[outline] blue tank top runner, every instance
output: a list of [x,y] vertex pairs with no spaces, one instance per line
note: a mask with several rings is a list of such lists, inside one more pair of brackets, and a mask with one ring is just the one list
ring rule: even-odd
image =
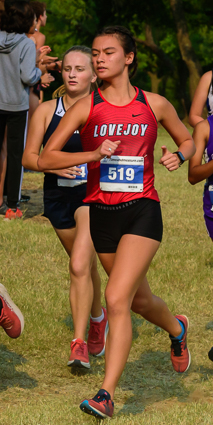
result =
[[[44,191],[48,190],[52,190],[60,187],[63,188],[73,188],[82,184],[86,184],[87,180],[87,165],[82,163],[81,167],[82,171],[81,175],[78,176],[74,179],[68,179],[63,177],[59,177],[58,175],[50,173],[45,173],[44,184]],[[63,97],[57,98],[56,108],[51,121],[44,136],[43,143],[43,148],[51,136],[56,129],[59,123],[66,112],[63,101]],[[77,129],[75,132],[63,148],[62,151],[72,153],[79,152],[83,151],[79,132]]]

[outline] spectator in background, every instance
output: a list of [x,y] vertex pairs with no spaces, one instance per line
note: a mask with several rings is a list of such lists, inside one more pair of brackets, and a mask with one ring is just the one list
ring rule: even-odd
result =
[[[0,207],[0,215],[3,211],[3,215],[5,212],[5,206],[3,203],[3,199],[4,183],[6,171],[6,158],[7,154],[6,135],[6,131],[4,139],[0,153],[0,206],[4,205],[2,206],[4,207]],[[0,0],[0,29],[1,27],[1,17],[4,10],[4,0]]]
[[6,211],[6,205],[4,202],[4,196],[3,198],[4,192],[4,185],[6,172],[7,164],[7,132],[5,128],[5,133],[4,138],[0,152],[0,215],[2,214],[4,215]]
[[[38,1],[31,1],[30,4],[35,14],[37,21],[35,32],[32,38],[33,38],[36,45],[36,48],[39,49],[44,46],[46,39],[45,35],[44,34],[40,32],[40,28],[45,26],[46,24],[47,19],[46,8],[46,4],[42,2]],[[58,57],[53,57],[47,56],[43,58],[43,62],[46,66],[46,70],[48,71],[52,71],[61,70],[61,61],[57,61]]]
[[[37,52],[41,51],[44,47],[46,36],[40,32],[40,27],[45,27],[47,19],[46,8],[46,4],[42,2],[38,1],[32,1],[30,4],[34,12],[36,20],[35,29],[30,31],[28,37],[32,39],[36,46]],[[43,93],[42,89],[41,84],[45,87],[49,85],[49,83],[44,76],[41,82],[36,84],[30,88],[29,111],[29,120],[30,120],[34,112],[38,106],[43,100]],[[47,73],[49,71],[53,70],[60,69],[60,62],[56,62],[57,57],[52,57],[44,55],[40,61],[39,66],[42,70]],[[46,54],[51,51],[50,47]],[[52,82],[54,79],[52,76]],[[42,69],[43,65],[44,69]]]
[[[32,26],[31,26],[27,35],[31,39],[32,39],[35,44],[36,48],[36,65],[46,74],[42,75],[42,76],[40,81],[36,83],[33,87],[30,87],[29,105],[28,124],[29,125],[30,120],[34,112],[39,105],[39,101],[43,99],[41,95],[41,84],[45,86],[49,86],[50,82],[54,81],[56,79],[52,75],[47,73],[47,64],[43,64],[46,59],[48,61],[57,58],[51,58],[46,55],[51,51],[50,46],[43,46],[39,41],[39,48],[35,37],[37,33],[35,32],[37,24],[37,16],[34,10],[34,21]],[[39,33],[43,36],[45,41],[45,37],[43,34]],[[31,6],[34,4],[32,3],[29,5]],[[39,3],[38,1],[34,3]],[[42,6],[38,8],[40,9],[42,7]]]
[[[46,4],[42,2],[36,1],[30,3],[30,4],[33,9],[36,19],[35,33],[33,31],[33,35],[29,35],[30,37],[34,42],[36,46],[36,49],[39,49],[44,46],[45,42],[45,35],[40,32],[40,27],[44,27],[46,24],[47,19],[46,10]],[[29,120],[41,101],[43,100],[43,92],[41,92],[41,84],[39,83],[30,88],[29,112]]]
[[46,24],[47,19],[46,8],[46,4],[42,2],[38,1],[32,1],[30,4],[35,14],[37,21],[35,32],[34,36],[35,42],[37,49],[45,45],[45,35],[40,32],[40,27],[44,27]]
[[36,51],[34,43],[26,35],[33,24],[34,20],[34,13],[31,6],[27,2],[21,1],[5,2],[5,10],[2,14],[1,22],[0,41],[0,79],[1,83],[0,100],[0,151],[1,151],[4,139],[6,126],[7,128],[7,205],[0,205],[0,207],[5,209],[5,217],[10,219],[22,217],[22,213],[18,207],[18,202],[20,198],[20,194],[22,179],[22,167],[21,162],[25,141],[25,134],[27,122],[27,115],[29,107],[29,86],[32,86],[41,79],[42,71],[35,66],[36,60]]

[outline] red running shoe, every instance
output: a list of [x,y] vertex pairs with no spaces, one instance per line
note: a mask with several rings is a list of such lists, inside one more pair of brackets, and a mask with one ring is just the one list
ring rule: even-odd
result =
[[22,218],[23,214],[19,208],[16,208],[16,213],[15,211],[16,217],[17,218]]
[[6,212],[5,217],[6,218],[11,220],[12,219],[22,218],[23,215],[20,209],[19,208],[13,209],[8,208]]
[[87,346],[86,342],[81,339],[77,338],[76,340],[72,341],[71,342],[71,354],[69,360],[67,364],[69,366],[80,368],[85,368],[89,369],[90,368],[90,364],[89,359]]
[[89,353],[95,356],[100,356],[104,355],[105,351],[106,337],[107,339],[108,329],[107,312],[105,308],[103,308],[104,315],[104,319],[100,322],[95,322],[90,319],[90,326],[87,343]]
[[191,358],[189,350],[187,347],[187,331],[189,326],[189,322],[187,317],[183,315],[177,315],[174,317],[180,321],[181,321],[185,329],[185,331],[182,339],[180,340],[179,340],[175,338],[170,335],[171,343],[172,341],[171,348],[171,359],[173,367],[176,372],[183,373],[189,368],[191,362]]
[[2,308],[0,318],[0,326],[2,326],[4,330],[7,334],[9,336],[12,338],[18,338],[21,334],[23,332],[24,326],[24,318],[21,312],[17,306],[14,303],[10,297],[5,287],[1,284],[0,285],[0,299],[2,303]]
[[80,409],[84,412],[91,415],[95,416],[95,417],[100,419],[107,418],[111,418],[113,414],[114,409],[114,405],[113,401],[112,401],[109,393],[103,389],[101,389],[96,395],[93,399],[85,400],[82,401],[80,405]]

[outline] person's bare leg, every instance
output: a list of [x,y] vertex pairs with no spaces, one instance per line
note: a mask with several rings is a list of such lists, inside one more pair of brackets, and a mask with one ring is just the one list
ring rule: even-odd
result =
[[[146,313],[148,317],[153,319],[156,313],[156,321],[158,322],[157,314],[161,317],[160,323],[170,332],[177,335],[181,333],[181,328],[177,320],[171,314],[163,301],[154,297],[154,301],[147,281],[145,277],[152,259],[156,252],[159,246],[159,242],[138,236],[132,235],[124,235],[118,246],[116,254],[100,254],[100,258],[105,269],[110,275],[109,281],[106,290],[106,296],[109,326],[109,332],[106,345],[106,349],[105,360],[106,364],[105,371],[105,377],[102,386],[102,388],[109,392],[113,400],[115,389],[125,366],[131,346],[132,338],[132,331],[130,309],[135,295],[141,286],[145,284],[141,301],[146,307]],[[151,303],[152,314],[148,313],[149,307],[149,303]],[[172,324],[169,325],[170,320]],[[112,268],[110,269],[110,263]]]
[[101,298],[101,284],[100,277],[97,270],[97,261],[96,256],[90,235],[88,232],[89,220],[89,207],[82,207],[77,210],[75,215],[76,227],[68,229],[54,229],[71,260],[70,261],[70,274],[71,278],[70,295],[70,302],[74,328],[74,339],[77,338],[85,339],[85,333],[90,312],[93,317],[98,317],[102,315]]
[[101,281],[100,276],[98,272],[97,265],[97,258],[95,253],[94,258],[92,264],[91,271],[91,275],[93,286],[93,298],[91,310],[91,316],[94,318],[98,317],[102,314],[101,299]]
[[76,231],[75,232],[75,228],[64,229],[60,229],[54,228],[55,231],[59,239],[68,255],[70,257],[72,249]]
[[160,298],[156,296],[152,293],[150,288],[146,276],[141,283],[137,291],[133,300],[131,308],[135,313],[139,314],[148,321],[160,327],[175,337],[179,335],[181,331],[181,328],[179,323],[169,310],[165,302]]
[[[124,235],[120,241],[115,255],[113,254],[100,254],[100,259],[105,269],[110,275],[106,290],[106,297],[109,327],[109,332],[106,345],[105,362],[105,376],[102,387],[110,393],[112,400],[113,398],[115,389],[125,366],[131,346],[132,338],[132,330],[130,310],[134,296],[141,282],[144,278],[148,270],[150,264],[160,244],[156,241],[136,235]],[[110,264],[113,266],[110,272]]]
[[[74,325],[74,339],[77,338],[84,340],[85,336],[88,318],[91,311],[91,308],[93,304],[92,316],[96,317],[101,316],[102,310],[100,296],[100,279],[97,270],[97,264],[96,264],[94,247],[91,239],[89,227],[89,207],[79,207],[75,214],[76,226],[76,232],[70,259],[70,272],[71,278],[70,297],[70,301]],[[91,272],[93,268],[93,278],[92,280]],[[94,288],[97,291],[94,298]]]

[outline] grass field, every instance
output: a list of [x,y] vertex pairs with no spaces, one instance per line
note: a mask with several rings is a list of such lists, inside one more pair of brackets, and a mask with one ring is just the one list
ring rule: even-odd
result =
[[[115,394],[115,412],[111,424],[166,425],[213,424],[213,364],[208,358],[208,352],[213,344],[212,276],[213,270],[213,252],[212,243],[206,232],[202,214],[202,183],[192,187],[187,181],[187,164],[175,172],[171,173],[157,163],[162,153],[160,148],[163,143],[174,152],[175,148],[169,137],[160,128],[155,153],[156,162],[155,166],[156,184],[160,196],[164,223],[164,235],[162,244],[153,262],[148,274],[150,285],[154,293],[164,299],[173,313],[185,314],[189,317],[190,323],[188,342],[192,357],[191,367],[184,375],[178,375],[173,371],[170,360],[170,342],[167,334],[136,315],[132,315],[133,333],[133,341],[129,359]],[[84,397],[93,396],[100,386],[104,373],[104,358],[91,358],[91,371],[83,375],[73,375],[66,365],[69,357],[73,328],[68,299],[69,287],[68,259],[47,220],[41,218],[42,175],[35,173],[24,173],[24,191],[31,194],[31,203],[25,205],[24,221],[6,221],[0,218],[0,282],[6,286],[10,294],[25,315],[25,329],[23,334],[18,340],[11,340],[0,328],[0,425],[74,425],[95,424],[100,422],[91,417],[82,413],[77,405]],[[103,295],[106,282],[106,276],[100,267],[103,285]]]

